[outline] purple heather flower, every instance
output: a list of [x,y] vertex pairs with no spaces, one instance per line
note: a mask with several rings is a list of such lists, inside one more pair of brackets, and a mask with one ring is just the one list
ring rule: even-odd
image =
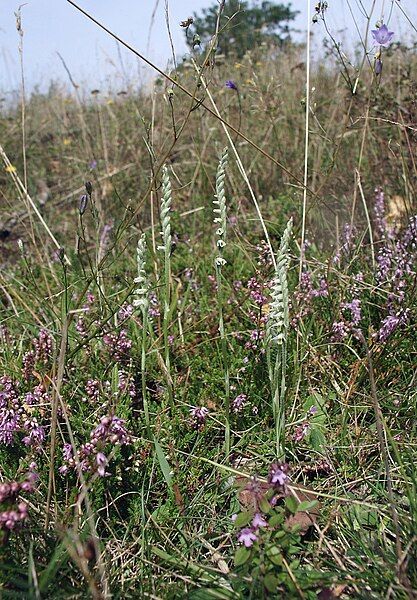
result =
[[92,170],[96,169],[97,165],[97,161],[95,160],[91,160],[89,164],[89,168]]
[[344,321],[340,321],[338,322],[334,322],[332,325],[332,338],[331,338],[333,342],[339,342],[346,338],[349,334],[350,329],[349,324]]
[[238,539],[239,542],[244,544],[246,548],[252,547],[253,543],[257,541],[257,536],[253,531],[251,528],[244,528],[239,532]]
[[103,477],[106,473],[105,474],[105,469],[108,463],[108,459],[107,458],[102,452],[98,452],[96,456],[97,470],[98,474]]
[[384,24],[376,30],[372,30],[372,34],[374,39],[376,43],[382,46],[387,47],[390,43],[394,35],[394,32],[388,30],[388,27]]
[[252,521],[252,526],[255,530],[256,529],[260,527],[267,527],[268,523],[260,513],[256,513]]
[[190,409],[190,413],[192,418],[192,422],[191,423],[192,427],[198,431],[201,431],[204,427],[206,419],[209,413],[209,409],[205,407],[194,407]]
[[353,325],[358,325],[361,320],[361,300],[357,298],[355,298],[349,303],[343,303],[341,308],[349,310],[351,314],[351,321]]
[[67,443],[64,443],[63,454],[64,460],[67,461],[71,459],[73,455],[72,447],[71,444]]
[[374,68],[375,72],[376,75],[380,75],[382,73],[382,69],[383,65],[381,59],[380,61],[380,57],[375,60],[375,64]]
[[237,91],[238,91],[238,88],[236,84],[233,80],[228,80],[225,82],[225,86],[230,89]]
[[397,327],[406,323],[408,318],[409,310],[401,310],[395,315],[388,315],[382,322],[381,326],[377,334],[379,342],[385,342],[388,338],[397,328]]
[[243,409],[245,404],[247,400],[247,395],[245,394],[239,394],[232,402],[232,408],[235,413],[239,412]]

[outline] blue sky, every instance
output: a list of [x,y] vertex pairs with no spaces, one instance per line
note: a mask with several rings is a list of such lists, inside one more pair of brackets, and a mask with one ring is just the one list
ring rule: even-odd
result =
[[[117,51],[116,43],[86,19],[64,0],[27,0],[22,9],[24,37],[24,59],[27,84],[30,89],[38,83],[44,90],[51,78],[58,78],[66,82],[66,74],[56,52],[60,53],[77,82],[86,84],[88,88],[100,87],[106,79],[112,81],[115,88],[124,88],[120,56],[127,76],[133,80],[146,76],[126,50]],[[81,6],[115,31],[124,39],[165,69],[170,56],[170,48],[164,20],[164,0],[159,1],[148,47],[151,19],[157,0],[78,0]],[[4,94],[18,88],[20,78],[18,44],[14,13],[24,0],[0,0],[0,91]],[[373,0],[329,0],[328,20],[337,40],[343,41],[346,47],[358,40],[350,8],[357,19],[360,29],[364,30],[364,20],[360,11],[360,3],[368,10]],[[213,0],[169,0],[170,23],[176,53],[180,55],[186,50],[179,22],[191,14],[211,4]],[[417,36],[394,2],[390,25],[401,39]],[[308,2],[314,12],[315,0],[292,0],[292,7],[301,11],[296,23],[301,40],[306,27]],[[400,0],[399,4],[417,27],[417,0]],[[386,21],[393,4],[392,0],[376,0],[375,21],[384,13]],[[316,44],[320,42],[323,27],[317,24],[314,28]]]

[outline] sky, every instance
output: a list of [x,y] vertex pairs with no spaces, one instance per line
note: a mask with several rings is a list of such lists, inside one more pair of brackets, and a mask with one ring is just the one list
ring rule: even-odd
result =
[[[30,91],[38,85],[42,92],[46,90],[51,80],[67,81],[68,77],[57,53],[61,55],[74,80],[90,89],[98,88],[111,80],[114,91],[125,89],[126,82],[145,80],[150,74],[131,55],[126,49],[118,48],[115,41],[89,21],[65,0],[27,0],[21,9],[23,34],[23,57],[26,86]],[[165,0],[77,0],[80,6],[165,70],[172,55],[165,22]],[[16,30],[15,12],[26,0],[0,0],[0,92],[4,97],[18,89],[20,80],[19,36]],[[365,29],[365,21],[360,9],[360,4],[368,11],[374,0],[328,0],[327,20],[337,41],[342,41],[345,47],[353,46],[358,39],[353,14],[361,31]],[[375,0],[375,8],[372,24],[383,15],[386,23],[393,7],[389,26],[396,31],[397,39],[417,39],[417,33],[398,7],[398,4],[417,28],[417,0]],[[181,57],[186,51],[183,32],[179,25],[180,21],[212,4],[216,0],[167,0],[171,33],[176,54]],[[307,25],[308,5],[313,15],[316,0],[291,0],[292,8],[301,11],[294,25],[300,31],[295,35],[299,41],[305,39]],[[313,44],[320,45],[324,32],[322,24],[313,25]],[[155,17],[152,23],[152,15],[155,10]]]

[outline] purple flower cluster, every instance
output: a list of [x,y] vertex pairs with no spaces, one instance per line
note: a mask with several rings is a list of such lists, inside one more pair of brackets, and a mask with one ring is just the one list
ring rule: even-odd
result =
[[374,213],[375,215],[375,229],[378,234],[380,239],[391,238],[393,237],[393,232],[388,227],[385,215],[385,194],[381,187],[375,189]]
[[409,309],[400,309],[397,314],[391,314],[385,317],[382,322],[379,330],[377,334],[377,339],[381,342],[385,342],[396,329],[400,326],[406,324],[409,316]]
[[[408,287],[414,284],[417,272],[417,216],[413,216],[410,220],[404,232],[394,237],[393,232],[385,228],[381,239],[382,245],[378,252],[376,259],[377,266],[375,276],[378,286],[388,293],[387,314],[381,322],[379,330],[375,335],[378,340],[383,342],[400,326],[405,324],[408,320],[409,312],[403,305]],[[376,211],[378,215],[378,222],[384,226],[385,220],[385,209],[380,198]],[[378,194],[382,193],[379,189]]]
[[85,387],[85,392],[88,399],[93,402],[97,401],[99,397],[100,393],[100,382],[97,380],[95,380],[90,379],[86,382]]
[[189,410],[191,417],[191,424],[192,428],[198,430],[196,431],[201,431],[204,427],[207,417],[209,414],[209,409],[205,407],[194,407]]
[[33,448],[37,450],[41,449],[45,440],[46,435],[45,426],[39,425],[36,417],[30,418],[32,419],[27,419],[24,423],[24,429],[29,433],[23,439],[24,444]]
[[236,84],[233,80],[227,80],[225,83],[225,87],[226,87],[235,91],[238,91],[238,88]]
[[126,321],[133,315],[134,309],[133,305],[132,305],[128,303],[124,303],[120,308],[117,314],[119,323],[123,323]]
[[350,302],[345,302],[341,304],[342,309],[350,310],[351,319],[350,320],[351,324],[355,326],[359,325],[362,317],[361,314],[361,301],[359,298],[355,298]]
[[13,381],[9,376],[2,376],[0,380],[0,443],[7,445],[12,445],[14,434],[20,430],[22,417],[24,413],[19,397],[18,390],[18,383]]
[[332,325],[332,331],[331,342],[340,342],[348,336],[351,331],[350,324],[345,321],[335,321]]
[[14,443],[16,434],[22,432],[26,434],[23,440],[25,445],[37,451],[41,449],[46,436],[45,427],[38,423],[38,419],[32,412],[43,404],[50,407],[50,399],[47,393],[41,385],[36,386],[33,391],[27,392],[23,398],[19,394],[19,384],[6,376],[0,377],[0,443],[10,446]]
[[137,394],[136,391],[136,387],[132,375],[128,374],[121,370],[119,370],[118,375],[118,392],[115,394],[128,394],[131,398],[135,398]]
[[[115,416],[106,416],[101,418],[100,423],[90,434],[90,441],[82,445],[79,450],[77,458],[82,471],[92,473],[96,472],[101,476],[107,475],[106,470],[108,463],[108,459],[103,451],[107,445],[111,446],[129,444],[130,438],[125,426],[125,421]],[[63,449],[64,464],[59,469],[60,473],[64,475],[68,473],[70,469],[75,469],[77,462],[73,454],[73,450],[71,445],[66,443]]]
[[45,365],[49,363],[52,357],[54,345],[52,336],[43,328],[39,333],[38,338],[35,338],[32,343],[35,352],[36,362],[41,362]]
[[318,286],[314,285],[312,272],[304,270],[301,275],[299,288],[294,295],[295,304],[294,309],[295,314],[291,320],[291,325],[295,328],[300,320],[314,311],[313,301],[317,298],[326,298],[329,294],[327,282],[323,277],[320,278]]
[[268,245],[265,240],[261,240],[261,242],[255,247],[258,253],[257,262],[258,266],[262,266],[269,267],[272,265],[272,259],[270,249]]
[[53,352],[54,344],[52,336],[44,329],[41,329],[37,338],[32,339],[32,349],[27,352],[23,357],[22,363],[23,361],[22,371],[23,379],[27,382],[29,382],[33,376],[33,371],[37,362],[45,365],[49,364],[51,360]]
[[111,357],[117,361],[121,362],[125,360],[129,357],[132,345],[132,341],[128,337],[126,330],[122,330],[119,332],[112,332],[106,333],[103,337],[103,341],[107,348]]
[[30,493],[34,491],[38,476],[36,472],[34,463],[31,463],[31,470],[23,482],[12,481],[0,484],[0,530],[2,533],[0,540],[4,540],[4,536],[7,539],[9,532],[22,526],[28,517],[27,503],[23,502],[18,502],[18,496],[22,493]]
[[238,542],[244,544],[247,548],[252,546],[254,542],[258,541],[258,531],[260,527],[267,527],[268,523],[264,517],[260,513],[256,513],[253,518],[250,527],[246,527],[240,530],[238,537]]
[[250,321],[255,324],[255,328],[249,333],[249,339],[245,344],[245,349],[255,351],[258,356],[264,353],[264,348],[260,345],[260,341],[265,337],[265,327],[268,317],[269,288],[270,283],[264,283],[259,281],[256,277],[251,277],[246,284],[246,288],[249,292],[249,298],[253,304],[249,309],[248,314]]
[[242,412],[247,402],[247,395],[243,393],[235,397],[231,404],[233,412],[238,413]]
[[288,474],[290,469],[289,465],[286,463],[278,462],[271,465],[268,478],[268,482],[277,490],[281,493],[283,492],[287,493],[287,489],[286,486],[289,480]]

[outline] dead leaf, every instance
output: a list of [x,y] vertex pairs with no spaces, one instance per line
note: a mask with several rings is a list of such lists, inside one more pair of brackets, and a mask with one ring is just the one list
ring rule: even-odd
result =
[[178,484],[174,483],[172,487],[174,493],[175,501],[176,504],[179,509],[180,513],[183,513],[185,508],[184,503],[183,497],[180,491]]
[[347,586],[343,584],[341,585],[335,586],[333,589],[329,588],[325,588],[319,592],[318,596],[316,597],[320,600],[333,600],[340,597],[343,592]]

